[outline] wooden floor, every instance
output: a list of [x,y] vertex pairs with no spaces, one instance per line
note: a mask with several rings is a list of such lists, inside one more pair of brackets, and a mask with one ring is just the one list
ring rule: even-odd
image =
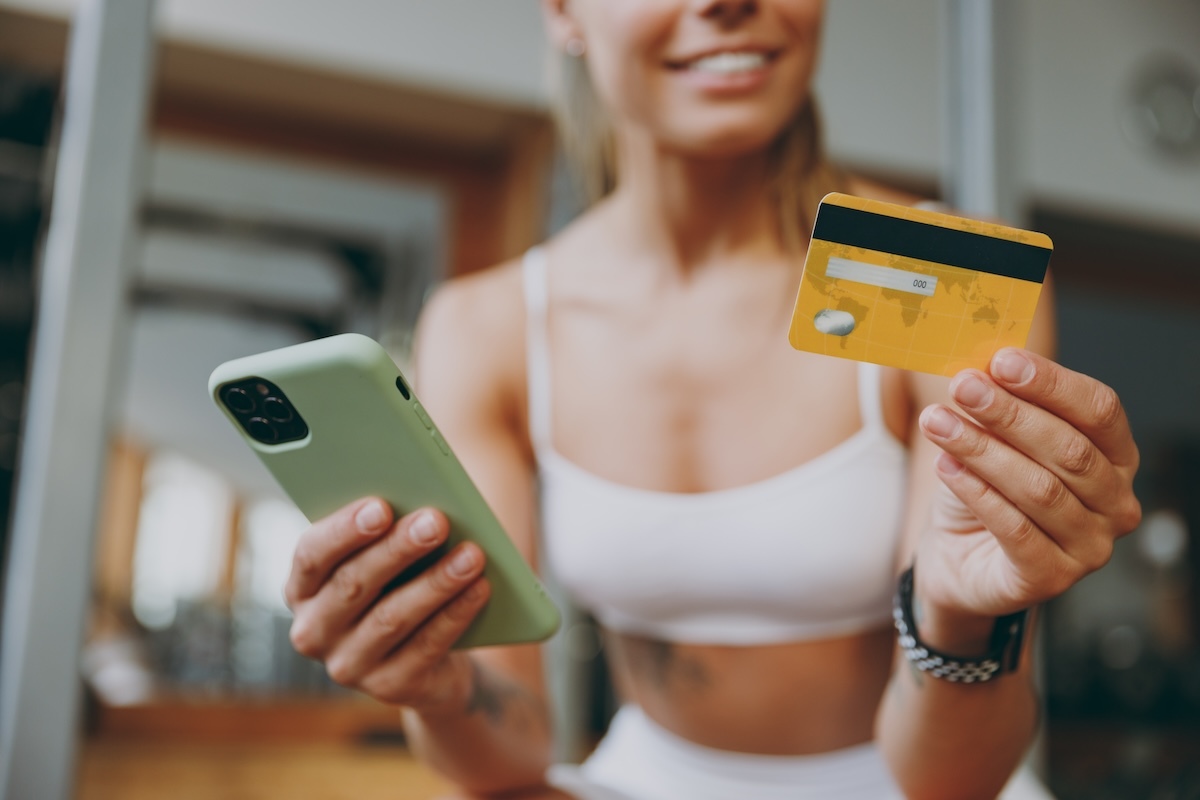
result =
[[83,744],[77,796],[78,800],[293,800],[427,800],[440,797],[449,790],[448,784],[414,761],[403,749],[395,746],[369,746],[332,743],[219,744],[90,739]]

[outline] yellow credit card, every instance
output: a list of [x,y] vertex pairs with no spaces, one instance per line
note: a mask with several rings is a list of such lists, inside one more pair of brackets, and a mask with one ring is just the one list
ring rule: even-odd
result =
[[992,354],[1005,346],[1025,346],[1053,246],[1050,238],[1043,234],[936,212],[835,193],[825,196],[819,207],[788,337],[795,349],[948,376],[968,367],[986,370]]

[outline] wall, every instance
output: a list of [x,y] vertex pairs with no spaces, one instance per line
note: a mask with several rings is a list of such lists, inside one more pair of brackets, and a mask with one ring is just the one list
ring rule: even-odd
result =
[[[390,0],[359,0],[338,3],[316,0],[162,0],[159,13],[160,27],[165,36],[193,44],[360,75],[425,86],[450,93],[489,97],[501,102],[523,106],[543,105],[542,54],[544,49],[538,5],[530,0],[445,0],[409,2]],[[79,0],[1,0],[0,5],[53,16],[69,15]]]
[[[1037,203],[1184,233],[1200,230],[1200,153],[1182,163],[1166,161],[1132,143],[1122,130],[1123,106],[1138,67],[1156,54],[1171,53],[1200,74],[1200,4],[1192,0],[1053,0],[1009,0],[1017,4],[1022,32],[1018,58],[1026,176]],[[434,2],[283,0],[162,0],[161,21],[165,36],[206,46],[472,96],[524,107],[544,107],[544,39],[536,0],[440,0]],[[829,3],[824,59],[819,81],[834,151],[848,161],[923,183],[935,184],[940,162],[941,20],[947,0],[906,0],[902,3],[881,3],[876,0],[838,0]],[[0,0],[0,5],[60,16],[68,13],[78,0]]]
[[[1124,130],[1125,102],[1138,69],[1154,57],[1170,54],[1200,75],[1200,4],[1191,0],[1146,0],[1136,3],[1119,0],[1010,0],[1018,5],[1017,84],[1019,128],[1024,177],[1035,204],[1196,236],[1200,230],[1200,148],[1185,161],[1168,161],[1132,142]],[[819,85],[827,114],[831,147],[846,160],[925,181],[933,181],[939,169],[942,17],[947,0],[907,0],[903,3],[879,3],[872,0],[837,0],[828,4],[827,32]]]

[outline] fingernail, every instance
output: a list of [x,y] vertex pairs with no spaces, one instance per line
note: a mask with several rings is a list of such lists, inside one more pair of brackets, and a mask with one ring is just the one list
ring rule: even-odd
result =
[[946,452],[941,452],[936,461],[936,467],[939,472],[948,475],[955,475],[961,472],[964,468],[963,464],[955,458]]
[[465,577],[473,571],[478,561],[478,557],[475,548],[466,547],[461,549],[452,557],[448,567],[451,574],[457,577]]
[[1034,376],[1034,368],[1032,362],[1018,351],[1011,349],[1005,349],[996,354],[992,362],[992,375],[1008,383],[1015,385],[1023,384]]
[[379,532],[386,525],[387,518],[385,510],[381,502],[377,501],[372,501],[362,507],[355,515],[355,523],[358,530],[365,535]]
[[928,432],[940,438],[949,439],[957,435],[961,429],[961,423],[958,417],[946,409],[940,406],[935,406],[925,410],[921,417],[921,423]]
[[440,530],[432,513],[428,511],[421,511],[412,521],[410,527],[410,536],[416,544],[424,546],[435,544],[440,537]]
[[952,394],[958,403],[964,407],[974,409],[983,408],[990,404],[993,397],[993,390],[973,373],[966,373],[957,377],[951,388]]

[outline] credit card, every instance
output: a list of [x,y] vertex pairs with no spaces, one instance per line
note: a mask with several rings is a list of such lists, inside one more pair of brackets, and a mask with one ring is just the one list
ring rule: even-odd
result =
[[795,349],[948,376],[970,366],[986,371],[992,355],[1005,346],[1025,346],[1053,247],[1051,240],[1044,234],[927,210],[835,193],[826,196],[819,206],[788,336]]

